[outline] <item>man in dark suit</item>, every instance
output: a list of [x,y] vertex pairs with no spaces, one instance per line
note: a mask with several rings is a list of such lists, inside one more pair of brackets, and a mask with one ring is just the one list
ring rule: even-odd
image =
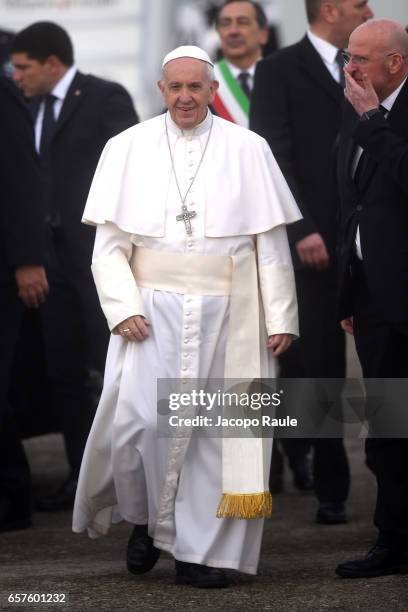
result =
[[[350,37],[346,75],[346,96],[348,100],[339,146],[338,175],[341,199],[340,303],[343,329],[353,333],[364,377],[368,379],[408,378],[408,251],[407,247],[408,201],[408,37],[402,25],[388,20],[375,20],[357,28]],[[379,531],[377,542],[365,558],[341,564],[336,571],[342,577],[369,577],[408,571],[408,438],[380,438],[382,431],[377,431],[379,438],[368,437],[366,441],[367,461],[377,477],[378,493],[374,522]],[[387,403],[387,418],[393,424],[398,416]],[[402,411],[406,410],[406,398],[402,398]],[[367,380],[368,397],[372,381]]]
[[[336,266],[335,262],[337,195],[333,179],[331,157],[341,120],[343,97],[343,75],[341,50],[347,43],[351,30],[373,16],[367,1],[345,0],[305,0],[310,29],[301,41],[272,55],[258,64],[252,98],[250,127],[266,138],[301,209],[304,219],[287,228],[294,262],[299,308],[300,337],[280,360],[281,377],[332,378],[342,379],[345,374],[345,348],[344,335],[338,325],[336,314]],[[343,440],[334,438],[314,440],[314,478],[319,507],[316,521],[329,524],[346,522],[345,506],[349,485],[349,473]],[[300,452],[307,441],[286,441],[291,447],[291,453]],[[342,388],[338,385],[338,402]],[[323,394],[322,401],[328,403]]]
[[20,529],[30,526],[31,505],[29,468],[8,398],[12,369],[22,322],[24,308],[38,308],[45,298],[48,291],[48,285],[45,269],[45,237],[42,207],[40,174],[36,156],[30,116],[14,84],[0,75],[0,179],[1,191],[0,222],[0,363],[0,532],[15,529]]
[[41,161],[46,210],[46,219],[52,256],[49,272],[50,290],[49,298],[43,308],[44,332],[48,373],[56,389],[56,396],[70,469],[69,479],[55,495],[39,504],[38,508],[44,510],[58,510],[72,507],[83,451],[95,411],[94,395],[89,375],[91,369],[103,372],[108,339],[108,330],[99,305],[90,269],[94,231],[80,222],[93,175],[101,152],[108,139],[136,123],[138,119],[129,95],[121,85],[80,73],[75,67],[72,43],[66,31],[52,22],[38,22],[19,32],[13,40],[11,56],[14,69],[13,78],[27,98],[32,98],[36,146]]

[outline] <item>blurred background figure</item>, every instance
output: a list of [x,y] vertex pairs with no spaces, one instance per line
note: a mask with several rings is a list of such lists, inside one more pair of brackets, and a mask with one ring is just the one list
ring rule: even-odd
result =
[[[206,49],[211,56],[216,59],[221,59],[224,54],[220,40],[214,28],[219,13],[226,0],[179,0],[175,20],[176,42],[180,44],[196,44]],[[259,20],[265,21],[268,32],[267,40],[264,44],[264,55],[270,54],[279,47],[278,21],[280,13],[278,0],[262,0],[253,4],[256,8]]]
[[222,55],[222,59],[215,64],[215,77],[220,85],[215,97],[212,107],[215,113],[223,118],[245,127],[249,127],[249,114],[250,100],[256,65],[262,56],[262,48],[268,40],[267,18],[260,3],[250,0],[228,0],[220,7],[215,19],[216,28],[220,38]]
[[45,269],[46,258],[44,224],[42,209],[41,182],[30,116],[18,91],[11,81],[0,75],[0,174],[1,178],[0,235],[0,306],[1,312],[0,379],[0,532],[29,527],[31,522],[30,474],[14,413],[8,399],[12,370],[25,308],[37,309],[47,297],[48,285]]
[[136,123],[138,119],[129,95],[122,86],[79,72],[75,66],[72,43],[66,31],[56,24],[49,22],[38,22],[19,32],[13,39],[11,53],[14,80],[29,100],[34,123],[35,145],[40,158],[49,254],[48,274],[50,283],[49,298],[42,308],[43,329],[45,345],[47,372],[55,390],[55,402],[60,418],[70,470],[68,480],[49,498],[37,501],[37,509],[47,511],[63,510],[72,507],[83,451],[95,411],[95,400],[89,373],[91,369],[102,374],[109,335],[107,325],[100,309],[90,269],[94,232],[80,223],[91,181],[102,149],[109,138]]
[[[299,305],[300,337],[280,360],[281,376],[287,378],[343,378],[346,372],[344,334],[338,325],[337,310],[337,281],[335,256],[337,227],[338,195],[335,186],[332,156],[342,114],[344,79],[342,50],[347,47],[349,35],[359,25],[373,16],[367,1],[343,0],[305,0],[309,29],[301,41],[276,53],[258,65],[251,107],[251,127],[267,139],[305,217],[288,229],[295,269]],[[334,438],[314,440],[314,482],[319,504],[316,521],[330,525],[347,521],[345,506],[349,488],[349,470],[343,440]],[[286,440],[285,444],[302,453],[302,443],[308,446],[308,441]],[[342,387],[338,384],[338,402],[340,406]],[[323,388],[322,401],[329,405]]]

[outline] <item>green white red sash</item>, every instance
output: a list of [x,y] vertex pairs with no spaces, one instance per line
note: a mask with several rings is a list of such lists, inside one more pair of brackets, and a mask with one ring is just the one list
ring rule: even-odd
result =
[[217,115],[232,122],[247,128],[249,127],[249,115],[250,101],[231,72],[225,60],[222,60],[215,64],[215,77],[220,85],[212,105]]

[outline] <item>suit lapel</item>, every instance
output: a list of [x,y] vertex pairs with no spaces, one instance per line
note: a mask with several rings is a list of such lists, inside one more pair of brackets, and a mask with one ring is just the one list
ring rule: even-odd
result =
[[25,105],[30,115],[33,124],[35,125],[38,113],[42,98],[38,96],[28,100],[27,104]]
[[359,120],[358,116],[351,105],[347,102],[344,118],[343,129],[342,129],[344,145],[344,151],[342,159],[344,159],[343,172],[343,180],[353,194],[354,199],[356,199],[358,194],[356,186],[352,177],[352,169],[353,163],[357,150],[358,146],[353,136],[353,133]]
[[341,104],[344,98],[343,91],[341,87],[330,74],[319,54],[306,35],[299,43],[299,60],[303,69],[318,86],[326,91],[326,93]]
[[346,125],[346,131],[347,139],[345,159],[346,163],[346,172],[349,177],[353,176],[352,175],[352,167],[354,159],[358,149],[358,145],[353,136],[353,133],[356,128],[359,121],[359,118],[357,114],[349,103],[347,103],[348,107],[348,112],[349,116]]
[[81,102],[85,93],[84,89],[85,81],[85,77],[81,73],[77,72],[69,88],[63,104],[57,123],[54,137],[59,133]]

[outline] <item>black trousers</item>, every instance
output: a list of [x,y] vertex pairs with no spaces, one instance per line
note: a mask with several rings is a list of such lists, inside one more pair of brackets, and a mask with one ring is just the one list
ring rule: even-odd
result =
[[[280,358],[280,377],[285,378],[345,378],[345,339],[337,318],[337,278],[333,268],[324,271],[306,270],[295,270],[296,287],[298,299],[300,336]],[[320,503],[332,502],[337,503],[345,501],[348,495],[350,480],[349,468],[343,440],[339,438],[309,440],[299,439],[288,439],[283,442],[285,450],[289,457],[290,463],[294,462],[312,446],[314,450],[313,468],[316,494]],[[338,390],[340,402],[341,385]]]
[[29,468],[17,426],[15,415],[9,401],[10,382],[23,314],[23,306],[17,295],[16,287],[12,279],[4,282],[0,281],[0,310],[1,314],[0,329],[0,358],[1,362],[0,373],[0,497],[7,498],[13,503],[16,518],[24,517],[30,515],[30,475]]
[[97,398],[89,373],[92,368],[103,374],[109,337],[108,327],[100,307],[90,268],[85,261],[82,267],[75,268],[64,250],[63,238],[57,236],[55,244],[55,261],[49,272],[50,292],[42,310],[47,368],[48,375],[55,391],[56,405],[58,411],[69,464],[73,478],[78,477],[84,449],[96,410]]
[[[362,367],[364,377],[368,379],[366,383],[367,389],[371,388],[369,378],[408,378],[408,321],[397,323],[388,322],[378,311],[367,284],[362,263],[354,262],[352,268],[353,277],[354,333],[357,351]],[[374,522],[379,531],[379,541],[387,545],[408,549],[408,438],[381,438],[366,438],[367,462],[376,474],[378,490]]]

